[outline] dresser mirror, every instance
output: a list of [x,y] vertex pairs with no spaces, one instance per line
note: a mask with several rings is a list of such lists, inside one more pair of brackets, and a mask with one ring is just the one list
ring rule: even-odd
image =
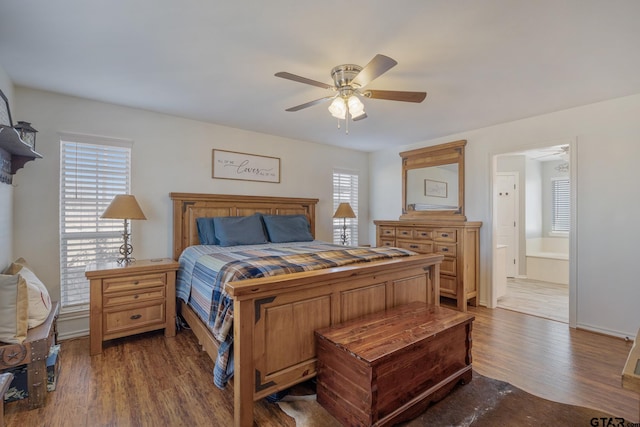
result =
[[464,148],[467,140],[463,140],[399,153],[402,158],[403,213],[400,219],[418,219],[422,218],[458,220],[467,221],[464,212]]

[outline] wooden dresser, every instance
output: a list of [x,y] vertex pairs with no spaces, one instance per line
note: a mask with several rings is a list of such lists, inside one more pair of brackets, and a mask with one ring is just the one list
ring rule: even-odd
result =
[[459,310],[466,311],[468,302],[475,306],[477,304],[479,277],[479,232],[482,222],[452,221],[440,220],[436,221],[422,220],[410,221],[376,220],[376,246],[393,246],[411,250],[420,253],[437,253],[445,256],[440,268],[440,293],[442,297],[455,299]]

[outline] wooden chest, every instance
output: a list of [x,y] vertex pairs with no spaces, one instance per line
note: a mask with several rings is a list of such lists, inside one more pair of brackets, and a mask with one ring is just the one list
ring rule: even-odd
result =
[[472,377],[471,336],[473,315],[437,306],[433,306],[422,303],[412,303],[381,312],[315,332],[318,362],[317,387],[317,399],[320,404],[345,425],[354,426],[375,426],[390,425],[415,417],[426,409],[430,404],[442,398],[459,382],[468,383]]

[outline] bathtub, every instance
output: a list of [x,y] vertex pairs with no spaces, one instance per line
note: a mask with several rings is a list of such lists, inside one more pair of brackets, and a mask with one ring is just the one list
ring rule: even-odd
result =
[[545,237],[547,238],[532,238],[526,240],[526,275],[528,279],[564,284],[569,285],[569,238]]

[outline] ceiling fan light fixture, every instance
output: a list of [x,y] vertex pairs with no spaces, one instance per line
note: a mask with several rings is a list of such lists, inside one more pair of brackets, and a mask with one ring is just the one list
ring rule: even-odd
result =
[[348,134],[348,114],[354,122],[368,117],[364,110],[364,106],[359,97],[364,97],[383,100],[390,100],[417,103],[422,102],[426,96],[426,92],[417,92],[386,90],[363,90],[367,85],[395,66],[398,62],[387,56],[378,54],[364,67],[353,64],[344,64],[334,67],[331,71],[331,76],[333,80],[333,85],[321,82],[286,72],[278,72],[274,76],[330,90],[334,94],[286,109],[289,112],[298,111],[326,101],[332,100],[331,104],[328,109],[332,116],[338,119],[338,128],[340,128],[340,121],[345,119]]
[[364,115],[365,113],[364,109],[364,105],[357,96],[350,96],[347,101],[348,109],[352,119],[355,119]]
[[333,117],[344,120],[346,116],[347,106],[344,99],[340,97],[338,97],[333,100],[331,104],[328,108],[329,112],[331,113]]

